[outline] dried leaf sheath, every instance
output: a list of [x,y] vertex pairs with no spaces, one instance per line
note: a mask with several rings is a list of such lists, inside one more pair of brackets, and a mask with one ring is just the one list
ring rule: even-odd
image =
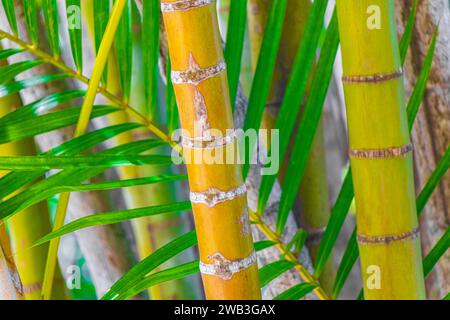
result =
[[9,245],[9,241],[4,224],[1,224],[0,227],[0,300],[24,300],[24,295],[22,285],[17,271],[14,262],[11,257],[11,253]]
[[[240,166],[233,164],[207,164],[201,161],[197,164],[188,164],[187,166],[193,202],[193,208],[199,245],[202,276],[207,299],[260,299],[259,281],[256,262],[253,258],[254,251],[251,234],[241,231],[248,226],[248,220],[242,225],[241,218],[246,212],[246,195],[232,190],[240,190],[243,184]],[[200,138],[207,128],[218,129],[224,137],[227,129],[233,128],[233,124],[226,73],[223,69],[223,56],[214,1],[183,1],[188,7],[179,7],[180,1],[162,3],[163,13],[174,77],[174,86],[177,99],[182,127],[191,138]],[[184,153],[186,159],[195,154],[206,155],[212,152],[207,149],[191,149],[185,146]],[[223,152],[224,148],[232,149],[236,145],[235,141],[216,148],[212,153]],[[218,201],[221,196],[225,196],[226,201]],[[213,136],[209,140],[221,139]]]
[[[395,29],[393,0],[341,0],[337,2],[344,68],[344,81],[351,151],[351,162],[356,201],[358,237],[366,299],[421,299],[425,298],[420,246],[420,241],[415,231],[418,225],[415,203],[414,183],[411,152],[392,152],[392,150],[412,151],[407,147],[410,143],[404,100],[403,80],[399,72],[401,69],[399,52]],[[379,19],[379,29],[375,19]]]

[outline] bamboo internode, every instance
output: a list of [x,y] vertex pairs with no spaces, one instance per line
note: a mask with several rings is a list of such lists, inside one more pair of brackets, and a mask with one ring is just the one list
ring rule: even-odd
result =
[[[242,231],[250,227],[246,204],[245,190],[240,167],[236,164],[209,164],[202,161],[187,164],[200,256],[202,276],[207,299],[261,299],[258,273],[251,233]],[[198,141],[225,140],[228,131],[234,127],[226,72],[214,1],[166,1],[161,4],[168,40],[170,56],[173,70],[172,75],[182,128],[189,134],[190,138]],[[233,152],[236,148],[236,143],[219,145],[213,150],[199,148],[193,149],[188,145],[184,145],[184,154],[186,158],[193,153],[206,153]],[[214,138],[207,135],[215,130]]]
[[[394,18],[394,0],[338,0],[337,5],[341,38],[344,72],[344,83],[349,131],[351,162],[356,201],[358,238],[364,284],[365,299],[423,299],[425,294],[417,216],[415,202],[414,182],[410,139],[404,101],[404,92],[399,51]],[[370,19],[377,19],[377,23],[369,24]]]

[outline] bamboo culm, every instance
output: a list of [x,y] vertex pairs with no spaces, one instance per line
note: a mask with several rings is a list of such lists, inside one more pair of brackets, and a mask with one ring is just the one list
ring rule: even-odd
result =
[[408,128],[405,104],[402,71],[395,23],[394,0],[338,0],[337,4],[344,71],[343,78],[348,119],[350,154],[356,200],[358,241],[362,268],[365,299],[425,299],[425,294],[420,242],[415,199],[411,141]]
[[[207,299],[261,299],[259,284],[258,271],[246,204],[245,189],[240,166],[233,164],[209,164],[202,161],[187,164],[193,209],[200,255],[202,278]],[[195,1],[191,2],[165,1],[161,3],[165,27],[167,33],[172,69],[172,79],[177,100],[182,128],[188,133],[187,140],[202,139],[206,129],[213,128],[219,130],[223,136],[216,135],[208,138],[213,143],[223,139],[228,129],[233,129],[233,123],[226,72],[214,1]],[[194,159],[193,154],[207,155],[208,149],[194,149],[187,144],[183,149],[184,157]],[[216,148],[214,152],[222,152],[226,149],[236,148],[236,142],[233,138],[230,143],[226,143]]]

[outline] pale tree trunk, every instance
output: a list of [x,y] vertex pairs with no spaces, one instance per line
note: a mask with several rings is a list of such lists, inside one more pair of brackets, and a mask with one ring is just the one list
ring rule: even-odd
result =
[[[418,114],[413,133],[416,182],[416,193],[420,192],[450,143],[450,10],[448,0],[419,0],[416,23],[414,29],[412,41],[408,54],[405,67],[406,92],[410,95],[416,83],[431,41],[435,29],[439,24],[439,33],[433,65],[422,105]],[[424,254],[428,253],[433,246],[449,227],[450,219],[450,173],[447,173],[423,211],[421,222],[422,243]],[[427,293],[429,298],[440,299],[450,291],[450,252],[448,249],[427,279]],[[413,0],[397,1],[398,34],[402,34],[412,6]]]
[[[130,265],[123,237],[119,226],[101,226],[76,232],[76,237],[86,261],[90,275],[96,289],[97,296],[101,297],[111,286],[117,280],[128,270]],[[70,220],[76,219],[96,213],[106,212],[112,210],[101,193],[90,192],[88,193],[72,193],[68,209]],[[57,81],[23,90],[21,94],[24,104],[31,103],[52,93],[64,91],[74,87],[72,81]],[[73,128],[68,127],[36,137],[36,141],[42,150],[48,150],[72,138]],[[29,39],[26,27],[22,1],[18,1],[15,7],[19,32],[21,39]],[[44,64],[21,74],[18,78],[22,79],[44,74],[54,74],[60,72],[48,64]],[[27,52],[9,58],[10,64],[27,59],[35,59],[32,54]],[[4,30],[9,30],[9,26],[2,6],[0,12],[0,27]],[[44,38],[43,34],[40,34],[41,49]],[[8,43],[7,48],[16,46]]]

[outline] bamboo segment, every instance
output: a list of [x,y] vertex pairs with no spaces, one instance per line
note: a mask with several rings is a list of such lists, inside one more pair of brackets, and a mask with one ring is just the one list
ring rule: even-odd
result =
[[424,299],[425,295],[418,224],[416,212],[411,147],[405,108],[403,81],[394,17],[394,0],[337,0],[344,69],[344,82],[349,132],[350,153],[356,199],[358,239],[364,282],[365,299]]
[[[208,163],[208,154],[222,157],[225,149],[228,155],[238,146],[233,136],[227,136],[227,129],[234,129],[225,67],[214,1],[195,1],[166,1],[161,4],[168,39],[170,56],[173,70],[172,75],[184,137],[183,150],[186,161],[196,156],[198,161],[187,162],[187,166],[200,255],[202,278],[207,299],[257,299],[261,297],[256,259],[250,228],[245,196],[246,188],[242,178],[240,165]],[[209,143],[210,149],[205,147],[205,143]]]

